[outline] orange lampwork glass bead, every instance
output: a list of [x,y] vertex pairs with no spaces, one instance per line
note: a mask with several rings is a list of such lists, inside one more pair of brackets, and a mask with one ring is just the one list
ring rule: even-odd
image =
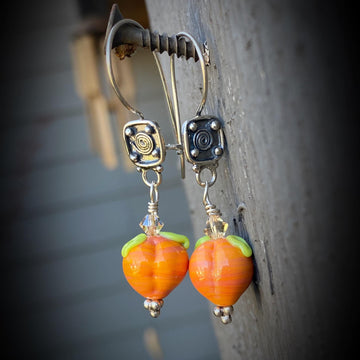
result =
[[[191,257],[189,267],[189,272],[190,278],[195,288],[206,298],[218,306],[223,307],[229,307],[235,303],[251,283],[253,275],[253,262],[251,256],[251,250],[242,238],[242,247],[247,246],[250,250],[245,254],[239,246],[234,246],[228,239],[224,238],[212,239],[210,237],[197,246]],[[236,236],[230,236],[233,243]]]
[[189,263],[188,256],[186,249],[189,245],[188,240],[185,236],[171,233],[160,233],[159,235],[149,236],[141,234],[128,243],[123,249],[123,272],[128,282],[134,290],[147,299],[144,304],[146,308],[150,311],[151,316],[157,317],[162,306],[163,300],[183,279],[187,272]]

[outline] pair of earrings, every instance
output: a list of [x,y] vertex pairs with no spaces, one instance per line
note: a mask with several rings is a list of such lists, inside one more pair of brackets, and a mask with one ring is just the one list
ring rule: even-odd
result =
[[[130,160],[135,164],[150,192],[150,199],[147,213],[140,225],[144,232],[138,235],[124,245],[122,249],[124,275],[132,288],[145,298],[144,305],[152,317],[158,317],[166,296],[182,281],[188,271],[194,287],[206,298],[215,304],[214,313],[225,324],[230,323],[234,304],[250,284],[253,276],[252,250],[243,238],[233,235],[226,236],[228,225],[221,217],[221,211],[209,200],[209,189],[216,183],[218,162],[225,150],[225,142],[222,122],[214,116],[201,114],[207,98],[207,73],[204,59],[200,47],[192,36],[183,32],[176,35],[177,40],[184,38],[192,42],[196,50],[201,66],[203,82],[202,99],[194,118],[185,122],[181,134],[181,127],[175,77],[174,54],[170,59],[171,79],[173,103],[172,103],[161,66],[155,53],[153,53],[158,67],[177,141],[176,145],[166,145],[157,121],[146,120],[141,112],[134,108],[123,98],[114,78],[111,59],[111,52],[114,36],[125,24],[143,29],[141,25],[131,19],[121,19],[110,29],[106,43],[106,61],[109,78],[116,94],[127,109],[141,118],[126,123],[123,130],[123,135]],[[158,188],[162,180],[163,163],[166,155],[166,150],[175,149],[180,157],[182,178],[185,177],[185,159],[192,164],[197,183],[204,189],[203,202],[208,217],[204,231],[205,235],[198,240],[190,260],[186,251],[189,246],[189,239],[185,236],[169,232],[162,232],[163,224],[158,215],[159,196]],[[207,181],[202,180],[202,174],[205,169],[211,171],[211,179]],[[149,180],[149,170],[155,174],[155,180]]]

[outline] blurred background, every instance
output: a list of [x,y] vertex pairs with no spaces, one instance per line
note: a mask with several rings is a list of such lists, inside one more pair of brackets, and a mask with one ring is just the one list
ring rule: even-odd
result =
[[[1,256],[2,290],[1,351],[3,359],[219,359],[218,349],[211,322],[208,303],[191,286],[188,276],[166,299],[160,318],[152,319],[143,307],[143,298],[130,288],[122,273],[121,246],[141,231],[138,225],[146,213],[149,193],[140,176],[126,161],[119,140],[122,122],[132,119],[113,96],[104,72],[103,39],[112,2],[106,0],[88,1],[73,0],[53,1],[35,0],[26,2],[5,2],[1,17],[3,51],[1,57],[1,165],[0,169],[1,193]],[[133,58],[117,63],[117,69],[124,93],[148,118],[159,121],[167,143],[173,142],[173,136],[158,74],[150,52],[139,50]],[[164,230],[184,234],[191,239],[190,254],[194,243],[191,221],[175,154],[169,153],[164,166],[163,183],[159,189],[160,201],[159,215],[165,224]],[[142,0],[117,1],[124,16],[138,21],[145,27],[149,26],[145,4]]]

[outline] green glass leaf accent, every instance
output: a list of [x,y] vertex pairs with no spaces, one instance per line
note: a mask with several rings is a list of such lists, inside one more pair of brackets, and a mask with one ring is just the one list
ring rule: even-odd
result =
[[232,245],[239,248],[242,252],[245,257],[249,257],[252,256],[252,249],[244,239],[238,236],[232,235],[230,235],[225,238],[230,242],[231,246]]
[[208,235],[204,236],[198,239],[195,245],[195,249],[201,245],[205,242],[211,239],[210,236],[206,236]]
[[126,257],[130,251],[132,249],[138,245],[142,243],[147,239],[147,235],[143,233],[140,234],[136,236],[125,244],[122,248],[121,253],[123,257]]
[[182,244],[185,249],[188,249],[190,242],[189,244],[189,239],[185,236],[183,235],[170,232],[160,232],[159,235],[171,240],[175,241],[181,244]]

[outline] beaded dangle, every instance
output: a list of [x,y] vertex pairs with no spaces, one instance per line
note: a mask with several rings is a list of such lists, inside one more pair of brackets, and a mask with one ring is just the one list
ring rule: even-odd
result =
[[[189,275],[194,286],[202,295],[215,304],[214,315],[221,318],[222,323],[227,324],[232,321],[233,306],[252,281],[253,269],[252,250],[245,240],[238,236],[232,235],[225,236],[229,225],[221,217],[221,212],[209,199],[209,188],[216,183],[218,162],[224,153],[225,141],[222,121],[213,115],[201,115],[207,96],[207,74],[204,59],[200,48],[193,37],[183,32],[176,36],[188,38],[194,45],[201,65],[203,81],[202,99],[194,118],[185,122],[183,126],[183,146],[186,160],[192,164],[192,168],[196,175],[196,180],[199,185],[204,188],[203,203],[208,217],[204,231],[205,235],[196,242],[195,249],[190,259],[189,266]],[[172,86],[175,95],[176,93],[174,62],[171,60]],[[202,173],[206,168],[211,174],[211,179],[207,181],[202,181]],[[178,108],[175,114],[179,118]]]
[[[158,215],[159,197],[158,188],[162,180],[163,163],[165,159],[167,149],[178,149],[180,145],[166,145],[157,121],[146,120],[141,112],[130,105],[123,97],[117,85],[112,70],[111,55],[112,43],[115,35],[125,24],[142,28],[140,24],[130,19],[123,19],[114,24],[109,31],[106,43],[106,63],[110,81],[118,97],[127,109],[141,118],[124,124],[123,137],[129,157],[141,174],[143,181],[150,191],[150,200],[148,204],[148,211],[144,218],[139,224],[144,232],[136,236],[124,245],[122,249],[124,275],[133,289],[145,298],[144,306],[154,318],[158,317],[164,302],[163,300],[182,280],[188,271],[188,257],[186,249],[189,245],[189,239],[185,236],[169,232],[161,232],[164,225]],[[165,83],[163,71],[157,58],[154,54],[163,84]],[[164,87],[169,107],[171,119],[174,120],[173,112],[167,91]],[[150,181],[148,177],[149,172],[154,172],[156,179]],[[177,137],[178,124],[174,129]]]

